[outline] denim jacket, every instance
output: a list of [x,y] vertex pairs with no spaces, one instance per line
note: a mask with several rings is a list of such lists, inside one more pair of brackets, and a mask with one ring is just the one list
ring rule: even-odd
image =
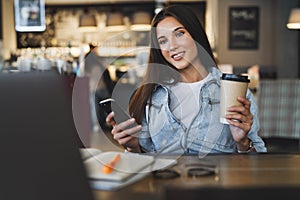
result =
[[[220,81],[221,73],[217,68],[213,67],[209,69],[212,76],[203,86],[200,92],[200,108],[194,119],[189,127],[185,127],[171,112],[169,106],[169,92],[167,87],[161,85],[157,87],[152,97],[152,104],[149,110],[149,104],[146,105],[144,118],[142,124],[142,130],[139,139],[139,143],[142,149],[146,152],[155,152],[159,151],[163,153],[179,154],[188,153],[198,154],[219,153],[231,153],[237,151],[237,145],[232,136],[228,125],[219,122],[220,102]],[[266,149],[263,140],[258,136],[259,124],[257,113],[257,106],[252,94],[248,89],[247,93],[247,97],[251,102],[251,106],[250,110],[253,116],[253,123],[251,129],[248,134],[248,138],[252,141],[257,152],[266,152]]]

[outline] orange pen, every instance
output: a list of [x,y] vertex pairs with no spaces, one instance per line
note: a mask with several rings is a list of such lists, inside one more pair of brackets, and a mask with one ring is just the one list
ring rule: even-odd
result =
[[120,154],[116,154],[112,160],[107,164],[103,166],[102,171],[103,173],[108,174],[112,172],[117,163],[120,159],[121,158]]

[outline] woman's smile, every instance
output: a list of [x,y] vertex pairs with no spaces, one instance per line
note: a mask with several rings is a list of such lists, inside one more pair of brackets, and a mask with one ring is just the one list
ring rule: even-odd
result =
[[183,52],[181,52],[171,55],[171,56],[175,61],[179,61],[184,58],[185,52],[184,50]]

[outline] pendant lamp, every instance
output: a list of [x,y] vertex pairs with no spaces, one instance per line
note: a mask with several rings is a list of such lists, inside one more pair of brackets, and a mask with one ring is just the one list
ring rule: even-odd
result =
[[79,27],[80,31],[87,32],[92,32],[97,31],[97,21],[95,15],[94,15],[90,13],[89,13],[86,9],[84,13],[80,15],[79,20]]
[[287,27],[290,29],[300,29],[300,8],[295,8],[291,10],[288,23],[287,22]]
[[124,22],[122,13],[118,12],[113,12],[109,13],[107,17],[106,30],[110,32],[121,31],[127,30],[126,29],[126,27]]
[[132,25],[130,26],[131,30],[136,31],[149,31],[151,27],[150,22],[151,24],[151,18],[149,13],[143,11],[139,11],[139,12],[134,13],[132,19]]

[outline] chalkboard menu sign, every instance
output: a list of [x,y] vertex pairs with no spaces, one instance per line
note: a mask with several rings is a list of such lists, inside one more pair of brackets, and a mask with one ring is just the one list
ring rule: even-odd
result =
[[240,49],[238,50],[247,49],[258,49],[259,39],[259,8],[257,7],[230,7],[229,10],[229,49]]

